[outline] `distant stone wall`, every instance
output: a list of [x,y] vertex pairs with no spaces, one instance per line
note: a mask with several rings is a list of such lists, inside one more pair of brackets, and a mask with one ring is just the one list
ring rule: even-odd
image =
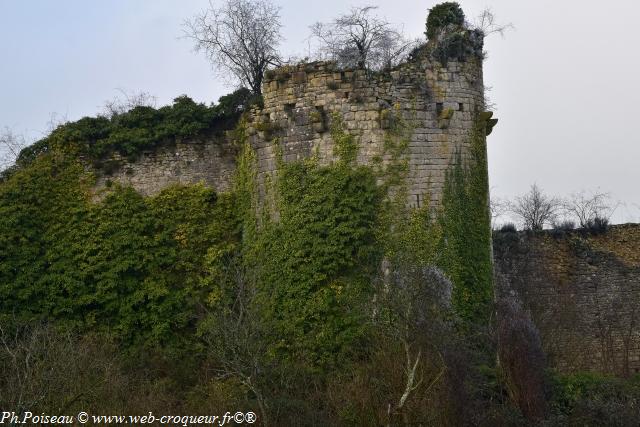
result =
[[440,201],[446,173],[457,151],[464,158],[469,154],[470,136],[477,113],[484,111],[482,68],[481,60],[473,57],[464,62],[449,61],[446,67],[424,55],[399,66],[389,73],[369,74],[363,70],[339,70],[331,62],[321,62],[277,69],[267,74],[263,86],[264,108],[253,111],[248,133],[258,158],[258,180],[262,184],[266,176],[275,174],[278,152],[286,163],[315,156],[324,164],[334,161],[334,144],[330,131],[332,116],[337,113],[342,120],[344,129],[357,138],[359,149],[357,161],[361,164],[389,163],[391,155],[385,151],[385,139],[394,120],[400,119],[408,130],[408,147],[405,156],[409,164],[408,184],[410,205],[420,205],[428,195],[435,202]]
[[204,139],[197,139],[160,146],[153,150],[143,152],[133,163],[116,154],[105,164],[105,168],[98,171],[96,190],[104,188],[111,183],[117,183],[127,186],[131,186],[143,195],[152,195],[173,184],[193,184],[201,182],[219,192],[230,190],[231,180],[236,168],[235,162],[237,151],[233,144],[222,137],[211,137]]
[[550,231],[538,234],[516,233],[497,233],[494,237],[494,253],[498,296],[516,295],[530,312],[541,333],[544,348],[553,367],[566,372],[584,370],[625,375],[640,372],[640,224],[616,225],[600,236],[576,231],[554,237]]

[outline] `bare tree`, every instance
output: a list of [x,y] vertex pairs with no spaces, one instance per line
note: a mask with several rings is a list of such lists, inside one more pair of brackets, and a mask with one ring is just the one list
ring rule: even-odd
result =
[[407,40],[400,29],[393,26],[387,20],[370,14],[378,7],[370,6],[352,8],[349,13],[340,16],[330,23],[326,24],[318,22],[311,26],[312,36],[320,41],[320,55],[336,60],[340,65],[347,67],[356,67],[364,69],[378,69],[389,68],[403,59],[415,42]]
[[21,150],[28,145],[23,135],[15,134],[10,128],[6,127],[0,131],[0,171],[10,167],[10,166],[14,164]]
[[528,419],[542,419],[547,411],[544,390],[544,378],[545,358],[539,331],[528,313],[523,310],[517,300],[512,297],[499,299],[497,306],[498,318],[497,328],[499,361],[510,397]]
[[237,380],[248,390],[255,395],[259,408],[262,426],[269,426],[269,402],[270,396],[267,390],[271,381],[275,381],[276,373],[275,362],[268,357],[269,345],[265,325],[256,309],[255,296],[256,269],[239,262],[235,255],[230,253],[216,253],[211,260],[210,279],[216,283],[225,283],[230,289],[230,305],[214,307],[201,306],[207,314],[200,327],[201,338],[208,344],[208,354],[216,361],[213,373],[218,380],[233,378]]
[[279,13],[280,9],[268,0],[226,0],[221,7],[216,9],[211,1],[209,8],[184,23],[186,36],[194,40],[196,50],[203,50],[213,65],[221,74],[226,75],[230,72],[241,84],[250,89],[255,94],[261,94],[261,86],[265,70],[269,67],[280,63],[280,57],[277,48],[282,38],[280,34],[281,23]]
[[110,118],[124,113],[136,107],[143,106],[156,108],[157,98],[154,96],[146,92],[135,92],[129,93],[119,87],[117,90],[120,92],[121,96],[117,96],[113,99],[105,102],[104,107],[104,116]]
[[43,137],[45,137],[51,133],[60,126],[69,123],[68,113],[63,113],[51,112],[49,116],[49,120],[48,120],[46,129],[42,133]]
[[508,201],[501,199],[497,197],[490,197],[490,204],[491,222],[493,227],[496,227],[503,216],[509,210],[509,206]]
[[[383,279],[383,286],[376,298],[377,307],[374,311],[374,321],[377,327],[394,342],[400,343],[405,355],[403,364],[404,378],[404,386],[401,394],[392,401],[387,403],[387,426],[392,425],[396,416],[405,416],[405,405],[410,397],[419,393],[428,394],[443,377],[447,367],[438,344],[443,343],[443,337],[451,333],[445,319],[451,307],[452,284],[446,277],[442,271],[435,267],[399,267],[388,271]],[[436,353],[440,362],[437,373],[430,378],[425,378],[425,360],[432,360]]]
[[537,184],[533,184],[529,192],[523,196],[517,197],[515,202],[511,202],[509,210],[519,219],[525,229],[534,230],[542,230],[545,225],[551,223],[556,217],[558,212],[561,207],[562,203],[559,199],[545,195]]
[[572,193],[569,199],[564,202],[564,209],[571,215],[575,217],[582,228],[586,228],[596,220],[596,218],[606,219],[608,220],[615,208],[612,208],[610,202],[610,195],[607,193],[589,192],[583,191]]
[[255,395],[259,407],[262,425],[269,425],[269,397],[265,390],[268,381],[274,379],[268,376],[276,371],[266,356],[268,352],[268,343],[265,338],[266,332],[264,327],[255,311],[249,307],[235,307],[238,309],[221,315],[210,321],[206,332],[201,335],[209,350],[209,354],[218,361],[214,374],[217,379],[222,380],[229,378],[235,378],[248,390]]
[[506,24],[500,24],[496,22],[496,18],[494,14],[490,8],[485,8],[476,18],[474,24],[471,26],[475,29],[481,31],[484,36],[488,36],[492,34],[498,34],[503,37],[505,32],[510,29],[514,28],[513,24],[510,23]]

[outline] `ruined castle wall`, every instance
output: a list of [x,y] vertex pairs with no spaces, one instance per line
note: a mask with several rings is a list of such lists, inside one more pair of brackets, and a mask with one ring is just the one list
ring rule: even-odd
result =
[[130,161],[116,154],[106,164],[108,171],[98,171],[96,190],[104,188],[111,183],[117,183],[127,186],[131,186],[137,191],[144,195],[152,195],[173,184],[189,184],[202,183],[220,192],[229,190],[232,177],[235,171],[235,162],[237,151],[231,142],[223,137],[210,137],[205,139],[197,139],[163,145],[152,150],[143,152],[135,161]]
[[498,296],[513,295],[520,299],[540,330],[544,348],[553,367],[565,372],[585,370],[624,375],[640,372],[640,224],[612,226],[605,234],[593,235],[576,231],[554,237],[549,231],[540,234],[512,233],[498,233],[494,238],[494,254],[497,277],[496,290]]
[[342,120],[344,130],[355,136],[359,147],[357,161],[361,164],[389,163],[392,157],[385,149],[385,136],[389,137],[394,121],[402,120],[409,145],[405,155],[409,165],[408,184],[410,205],[421,205],[427,196],[436,202],[441,198],[446,172],[458,149],[463,158],[469,154],[470,133],[474,126],[475,114],[484,110],[481,61],[474,58],[464,62],[450,62],[445,66],[425,58],[410,61],[385,74],[368,74],[363,70],[338,70],[333,63],[323,62],[278,69],[267,75],[263,87],[264,109],[254,110],[249,128],[251,143],[257,153],[259,182],[264,182],[265,176],[275,174],[278,151],[285,162],[300,160],[316,155],[321,163],[326,164],[336,160],[330,129],[333,115],[337,113]]
[[[385,139],[402,139],[408,145],[403,155],[409,166],[407,178],[408,205],[421,207],[429,197],[436,205],[441,198],[447,170],[458,152],[463,160],[469,155],[470,138],[477,116],[484,108],[481,58],[471,57],[464,62],[450,61],[445,66],[423,54],[385,73],[369,73],[363,70],[340,70],[332,62],[321,62],[281,68],[267,72],[263,86],[264,109],[255,108],[249,113],[247,129],[249,140],[257,155],[258,188],[264,194],[266,176],[275,176],[279,152],[286,163],[316,156],[322,165],[336,160],[330,128],[336,113],[343,123],[343,130],[355,136],[359,148],[357,163],[372,165],[388,165],[393,158],[385,144]],[[98,190],[113,182],[131,186],[144,195],[154,194],[170,184],[203,182],[219,191],[228,190],[235,167],[236,151],[229,142],[220,137],[178,143],[173,146],[162,146],[144,153],[133,163],[115,155],[110,161],[118,167],[98,177]]]

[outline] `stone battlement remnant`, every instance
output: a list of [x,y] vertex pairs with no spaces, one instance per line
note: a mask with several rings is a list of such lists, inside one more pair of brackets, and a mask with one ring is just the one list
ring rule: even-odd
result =
[[115,153],[107,164],[111,170],[107,173],[99,174],[97,181],[97,189],[104,188],[114,181],[126,186],[131,186],[145,196],[153,195],[172,184],[193,184],[201,182],[219,192],[231,190],[231,181],[236,169],[235,158],[237,154],[237,149],[230,141],[223,137],[212,137],[178,142],[176,144],[166,145],[142,152],[135,162],[131,162],[125,157]]
[[389,163],[393,155],[385,151],[385,140],[401,121],[406,145],[405,157],[409,167],[407,187],[410,205],[417,206],[428,197],[434,202],[440,201],[447,171],[459,151],[462,159],[468,158],[471,136],[477,116],[484,111],[484,94],[481,58],[471,58],[464,62],[449,61],[445,66],[421,53],[389,72],[381,73],[370,73],[364,70],[341,70],[331,62],[320,62],[280,68],[267,73],[263,87],[264,109],[253,109],[249,129],[250,140],[258,159],[258,179],[261,184],[267,175],[275,173],[278,154],[286,162],[301,160],[315,155],[321,163],[329,163],[336,160],[335,147],[331,132],[332,121],[339,117],[344,131],[354,136],[358,145],[357,164]]
[[[247,132],[250,143],[257,155],[258,188],[264,190],[265,177],[276,174],[278,155],[286,163],[316,156],[319,162],[327,164],[336,160],[331,130],[334,120],[340,120],[343,131],[354,136],[358,147],[356,160],[358,164],[388,164],[394,156],[385,148],[385,141],[393,134],[401,133],[405,148],[402,155],[408,166],[407,181],[408,205],[419,206],[429,199],[437,204],[441,198],[447,170],[459,156],[463,161],[469,157],[471,137],[477,120],[488,120],[491,114],[484,112],[484,93],[481,57],[471,56],[463,60],[449,60],[445,65],[431,57],[424,46],[408,60],[390,71],[375,73],[364,70],[341,70],[333,62],[315,62],[283,67],[266,72],[263,87],[264,108],[254,107],[247,116]],[[98,187],[103,187],[109,180],[131,185],[143,194],[153,194],[170,184],[203,182],[218,191],[226,191],[229,187],[237,153],[228,137],[218,136],[203,140],[185,141],[170,147],[160,147],[154,151],[146,152],[134,163],[119,158],[117,168],[98,180]]]

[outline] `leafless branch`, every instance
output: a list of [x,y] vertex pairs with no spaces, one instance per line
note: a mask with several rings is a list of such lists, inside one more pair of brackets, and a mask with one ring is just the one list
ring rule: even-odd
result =
[[28,144],[24,136],[13,132],[10,128],[6,127],[2,130],[0,130],[0,171],[12,166],[15,162],[21,150],[27,146]]
[[392,67],[406,57],[410,50],[416,43],[405,38],[402,29],[394,26],[385,19],[371,14],[378,7],[370,6],[363,7],[352,7],[349,13],[339,16],[330,23],[316,23],[310,27],[312,36],[320,42],[319,56],[337,61],[341,66],[365,69],[383,69]]
[[113,99],[105,102],[104,107],[104,115],[109,118],[122,114],[136,107],[144,106],[156,108],[157,98],[147,92],[132,92],[130,93],[121,88],[116,89],[121,95],[117,96]]
[[501,199],[497,197],[490,197],[490,202],[491,224],[495,227],[500,219],[507,213],[509,209],[509,205],[508,201]]
[[474,28],[481,31],[485,37],[494,34],[498,34],[503,38],[505,32],[510,29],[515,29],[512,23],[503,24],[496,23],[496,19],[494,14],[490,8],[486,8],[477,16],[473,25],[471,26]]
[[260,94],[263,75],[267,67],[279,64],[281,60],[277,48],[282,38],[280,34],[280,9],[268,0],[226,0],[220,8],[215,8],[211,1],[209,8],[184,23],[185,36],[193,40],[197,51],[202,50],[219,73],[223,75],[231,74],[243,85],[251,89],[254,94]]
[[571,215],[576,218],[581,228],[588,227],[596,218],[609,219],[616,207],[612,208],[610,200],[611,198],[610,194],[598,192],[587,192],[583,190],[576,193],[572,193],[569,199],[564,202],[564,209]]
[[534,230],[542,230],[544,226],[554,221],[562,205],[561,200],[545,195],[536,183],[530,187],[530,191],[522,196],[516,198],[515,202],[510,203],[509,209],[519,220],[525,229]]

